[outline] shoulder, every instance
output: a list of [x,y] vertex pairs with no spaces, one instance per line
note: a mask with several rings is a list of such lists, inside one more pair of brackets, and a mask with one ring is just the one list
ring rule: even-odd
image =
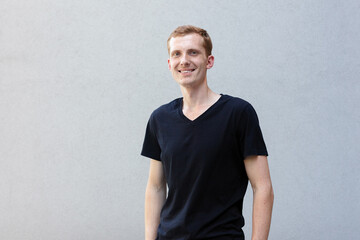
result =
[[258,120],[257,114],[252,104],[242,98],[225,95],[224,96],[226,100],[226,104],[225,105],[227,109],[227,111],[231,112],[231,115],[235,118],[237,122],[252,121],[257,122]]
[[242,112],[248,109],[252,109],[253,108],[251,104],[247,101],[239,97],[236,97],[228,95],[223,94],[223,97],[226,102],[226,105],[236,111],[241,113]]
[[170,115],[175,113],[180,106],[182,98],[177,98],[168,103],[164,104],[157,108],[153,111],[150,117],[150,119],[160,119],[164,117],[167,117],[170,113]]

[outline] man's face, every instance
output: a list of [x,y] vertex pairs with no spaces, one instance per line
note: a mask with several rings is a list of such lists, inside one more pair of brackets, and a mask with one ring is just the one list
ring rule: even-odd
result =
[[214,62],[214,57],[211,55],[207,57],[205,49],[203,45],[203,39],[200,35],[196,34],[188,34],[190,35],[181,36],[170,39],[169,46],[170,56],[168,62],[169,69],[172,73],[173,77],[181,86],[188,87],[195,87],[203,83],[206,79],[206,71],[212,67]]

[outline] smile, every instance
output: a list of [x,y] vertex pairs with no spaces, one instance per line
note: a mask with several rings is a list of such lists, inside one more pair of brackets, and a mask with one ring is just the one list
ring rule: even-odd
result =
[[178,72],[183,73],[189,73],[195,71],[195,69],[185,69],[183,70],[178,70]]

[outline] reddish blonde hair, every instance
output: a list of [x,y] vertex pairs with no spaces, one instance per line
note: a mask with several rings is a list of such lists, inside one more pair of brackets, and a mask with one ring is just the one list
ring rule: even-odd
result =
[[170,35],[167,41],[168,54],[169,52],[170,54],[170,48],[169,43],[171,38],[180,36],[184,36],[190,34],[194,34],[192,33],[199,34],[203,39],[203,45],[205,49],[206,53],[207,56],[211,55],[212,49],[212,43],[211,39],[206,30],[190,25],[183,25],[185,26],[180,26],[175,29]]

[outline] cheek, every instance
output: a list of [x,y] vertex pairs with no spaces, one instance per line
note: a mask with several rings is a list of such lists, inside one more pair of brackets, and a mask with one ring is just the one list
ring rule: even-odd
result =
[[168,66],[170,70],[173,69],[174,64],[173,61],[168,61]]

